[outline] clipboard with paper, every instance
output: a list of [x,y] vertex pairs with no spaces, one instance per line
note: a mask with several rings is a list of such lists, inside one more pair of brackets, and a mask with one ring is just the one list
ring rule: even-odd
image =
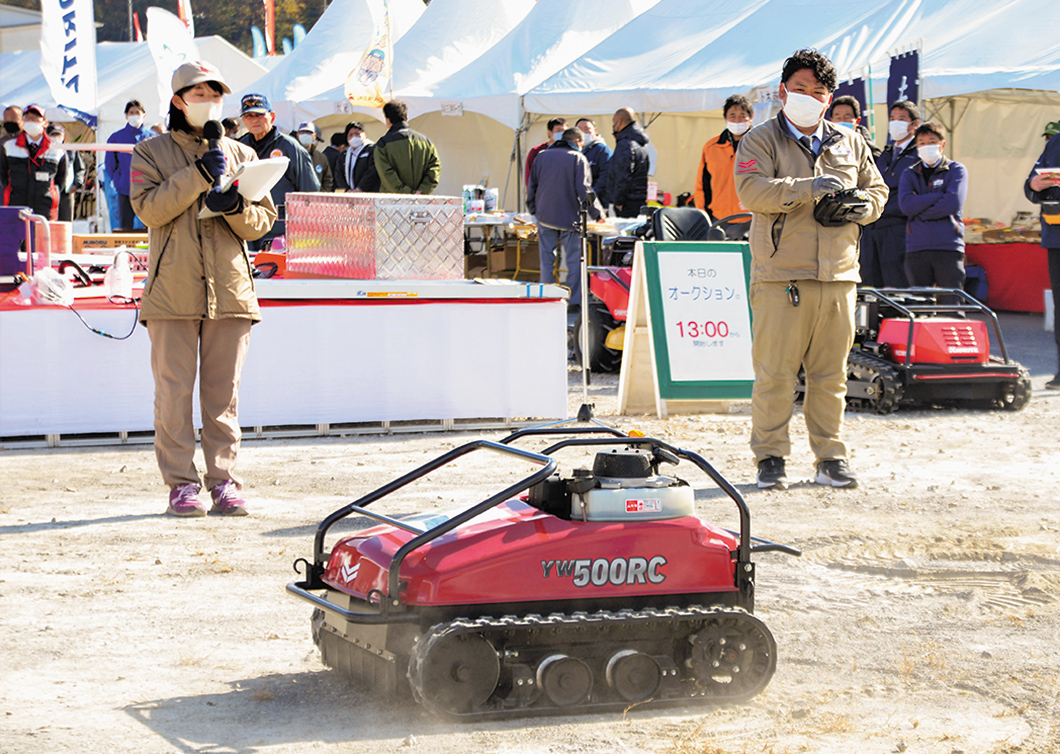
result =
[[[250,202],[260,201],[282,177],[288,168],[290,160],[284,156],[243,162],[235,172],[225,177],[220,188],[223,191],[228,191],[238,180],[238,193]],[[216,217],[221,214],[211,211],[204,206],[198,215],[199,219]]]

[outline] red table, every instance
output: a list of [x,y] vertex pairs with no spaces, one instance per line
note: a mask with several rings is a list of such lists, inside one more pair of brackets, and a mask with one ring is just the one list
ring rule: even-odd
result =
[[1049,282],[1046,250],[1038,244],[1022,243],[1003,244],[967,244],[966,249],[966,264],[975,264],[984,268],[989,289],[987,305],[996,310],[1038,313],[1044,313],[1044,291],[1049,288]]

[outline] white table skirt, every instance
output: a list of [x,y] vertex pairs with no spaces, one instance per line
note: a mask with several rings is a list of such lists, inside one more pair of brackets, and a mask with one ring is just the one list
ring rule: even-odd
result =
[[[489,298],[490,288],[472,289],[476,297],[427,300],[420,298],[361,300],[355,302],[305,301],[283,306],[268,306],[263,296],[263,321],[254,327],[240,391],[239,422],[245,427],[488,418],[554,418],[566,416],[565,301],[516,298],[506,289],[500,298]],[[65,309],[34,307],[0,312],[0,437],[150,431],[153,427],[153,383],[150,367],[150,343],[146,329],[138,324],[129,340],[116,341],[93,334]],[[86,309],[81,313],[92,326],[122,336],[133,326],[133,309]],[[365,282],[343,281],[363,295]],[[292,296],[279,284],[276,298]],[[334,282],[321,295],[336,295]]]

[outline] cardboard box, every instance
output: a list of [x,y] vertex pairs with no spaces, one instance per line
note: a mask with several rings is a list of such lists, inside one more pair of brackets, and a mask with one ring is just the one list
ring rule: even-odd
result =
[[72,253],[91,253],[101,249],[114,249],[122,246],[131,247],[141,244],[147,245],[148,241],[148,233],[120,233],[118,234],[73,234],[71,247]]
[[512,238],[507,238],[503,247],[495,247],[490,250],[490,269],[494,274],[502,272],[515,273],[538,272],[540,268],[540,260],[538,244],[536,240],[524,240]]

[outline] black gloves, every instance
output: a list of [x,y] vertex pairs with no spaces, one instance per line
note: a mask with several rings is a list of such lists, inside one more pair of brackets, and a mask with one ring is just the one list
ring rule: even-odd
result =
[[226,191],[221,191],[217,189],[207,192],[205,200],[205,205],[210,211],[222,214],[230,213],[238,207],[240,201],[240,197],[237,186],[234,185]]
[[843,189],[843,182],[838,178],[831,175],[821,175],[814,178],[811,185],[812,196],[814,200],[818,200],[827,195]]
[[225,173],[227,161],[222,150],[218,148],[206,151],[197,161],[196,165],[207,180],[213,185],[216,179],[221,178]]

